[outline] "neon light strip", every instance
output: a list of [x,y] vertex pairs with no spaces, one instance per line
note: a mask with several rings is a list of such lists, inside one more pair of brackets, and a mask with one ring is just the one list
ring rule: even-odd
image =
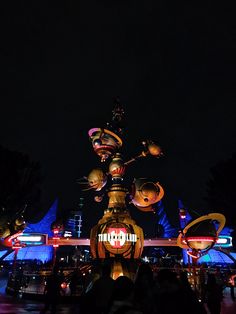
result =
[[208,242],[215,242],[215,239],[211,237],[197,237],[199,238],[195,237],[197,238],[193,237],[190,237],[186,238],[186,241],[189,242],[195,242],[193,241],[199,242],[203,242],[201,241]]
[[227,238],[218,238],[216,242],[218,244],[226,244],[228,242]]
[[23,236],[19,236],[16,238],[20,241],[25,241],[23,242],[27,241],[34,242],[38,242],[42,240],[42,237],[40,236],[27,236],[21,235]]
[[219,236],[219,238],[215,244],[215,246],[227,248],[228,247],[232,247],[232,237],[230,236],[225,235],[223,236]]
[[195,255],[190,252],[187,251],[187,254],[192,257],[192,258],[197,259],[201,256],[199,255]]
[[10,236],[7,240],[9,242],[11,242],[11,240],[16,238],[23,233],[22,232],[21,230],[20,232],[18,232]]

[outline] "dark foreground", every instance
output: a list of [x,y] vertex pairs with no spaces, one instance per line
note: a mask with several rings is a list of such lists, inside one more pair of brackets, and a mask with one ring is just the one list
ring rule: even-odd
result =
[[[35,314],[40,312],[43,307],[43,302],[31,300],[25,300],[2,294],[0,294],[0,313],[3,314],[31,314],[29,313]],[[236,303],[231,300],[229,288],[225,288],[224,292],[224,296],[222,304],[222,314],[236,314]],[[71,304],[59,304],[57,312],[59,314],[80,314],[79,308],[79,304]]]
[[[17,299],[17,298],[11,296],[1,295],[0,296],[0,313],[3,314],[28,314],[32,313],[33,314],[40,313],[44,306],[43,302],[32,300]],[[60,314],[67,314],[71,313],[75,314],[79,314],[79,305],[77,304],[59,304],[58,306],[57,313]],[[49,312],[46,313],[50,313],[50,310]]]

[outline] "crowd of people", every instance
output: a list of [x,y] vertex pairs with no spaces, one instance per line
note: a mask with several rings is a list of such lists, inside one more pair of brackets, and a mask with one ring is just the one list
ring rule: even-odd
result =
[[204,287],[202,282],[202,291],[195,291],[190,285],[187,271],[178,271],[167,269],[161,269],[155,273],[149,264],[140,264],[133,280],[128,276],[119,276],[115,281],[110,277],[111,269],[109,264],[104,264],[101,269],[100,277],[90,284],[89,289],[86,289],[81,297],[80,308],[82,314],[90,313],[99,314],[166,314],[179,313],[186,314],[207,314],[205,313],[217,314],[221,314],[221,302],[223,298],[223,286],[218,279],[217,273],[208,273],[205,278]]
[[[196,273],[195,282],[198,287],[194,286],[190,276],[189,270],[178,265],[172,268],[159,268],[147,263],[134,264],[134,265],[129,264],[129,271],[119,275],[116,279],[112,279],[112,262],[106,260],[101,264],[93,265],[87,273],[80,270],[85,266],[78,267],[71,272],[69,278],[65,278],[62,267],[61,269],[59,264],[54,267],[52,273],[46,278],[45,293],[44,297],[45,305],[40,314],[47,313],[50,309],[51,313],[57,313],[57,305],[63,295],[63,283],[67,281],[70,291],[69,295],[75,297],[78,301],[79,313],[84,314],[168,314],[176,313],[190,314],[221,314],[221,303],[223,299],[223,290],[226,284],[230,287],[231,297],[233,301],[235,300],[234,289],[236,276],[234,272],[223,272],[217,267],[213,271],[202,265],[198,269]],[[78,286],[82,288],[78,299]]]

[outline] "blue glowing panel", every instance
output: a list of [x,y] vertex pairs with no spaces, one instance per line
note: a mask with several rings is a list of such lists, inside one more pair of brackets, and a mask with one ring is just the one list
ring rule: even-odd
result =
[[236,253],[232,253],[231,251],[230,255],[236,260]]
[[220,235],[225,235],[230,236],[232,232],[234,229],[230,228],[232,227],[225,226],[220,233]]
[[0,251],[0,258],[8,251],[6,250],[2,251]]
[[[17,256],[17,260],[32,260],[36,259],[37,260],[41,260],[43,263],[52,260],[53,252],[53,247],[51,246],[39,246],[35,247],[28,247],[19,249]],[[14,252],[13,252],[7,256],[4,260],[7,261],[12,261],[14,258]]]
[[[233,260],[229,258],[226,254],[222,253],[223,252],[216,251],[212,249],[213,250],[209,250],[207,254],[202,256],[198,261],[199,264],[206,263],[211,263],[228,264],[233,264],[234,262]],[[188,257],[187,250],[183,249],[183,260],[184,264],[188,264],[188,262],[192,263],[192,258],[190,257]],[[231,256],[235,259],[236,259],[236,253],[230,253]]]
[[215,263],[228,264],[232,264],[234,263],[232,259],[231,259],[225,254],[221,252],[213,250],[210,250],[207,254],[201,257],[198,262],[201,264],[202,263]]
[[212,262],[211,257],[211,255],[209,254],[207,254],[203,256],[199,259],[198,263],[201,263],[199,264],[204,263],[211,263]]
[[164,231],[163,237],[165,238],[169,238],[174,237],[178,235],[178,231],[177,228],[172,227],[170,223],[169,222],[167,215],[164,209],[164,207],[162,201],[159,201],[157,204],[157,209],[156,207],[158,219],[158,223],[163,227]]
[[51,230],[51,224],[56,220],[56,216],[58,205],[58,200],[56,199],[47,213],[42,219],[42,220],[37,223],[27,224],[27,226],[24,231],[24,233],[44,233],[49,235],[47,236],[53,236],[53,234]]
[[[58,200],[56,199],[47,213],[42,219],[42,220],[37,223],[34,223],[28,224],[23,233],[25,234],[30,233],[37,233],[48,234],[48,236],[53,236],[53,234],[51,230],[51,224],[56,220],[56,216],[58,205]],[[32,247],[21,248],[18,252],[17,259],[20,260],[26,260],[24,259],[31,260],[29,259],[34,260],[35,259],[40,260],[43,262],[51,261],[53,252],[53,247],[51,246],[40,246],[34,247],[30,246]],[[14,252],[13,252],[7,256],[4,260],[6,260],[10,261],[14,259]],[[0,253],[0,257],[4,255],[6,251],[1,251]]]
[[232,247],[232,237],[227,235],[220,235],[217,240],[217,241],[214,246],[215,247],[220,247],[225,248]]
[[183,259],[183,263],[186,264],[191,263],[192,262],[192,258],[187,254],[187,250],[186,249],[182,249]]

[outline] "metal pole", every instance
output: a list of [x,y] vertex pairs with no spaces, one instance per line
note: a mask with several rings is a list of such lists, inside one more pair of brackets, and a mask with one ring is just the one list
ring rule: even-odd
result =
[[17,262],[17,257],[19,248],[15,248],[14,251],[14,255],[13,266],[13,270],[15,273]]
[[53,246],[53,261],[52,268],[54,268],[56,264],[56,255],[57,247]]

